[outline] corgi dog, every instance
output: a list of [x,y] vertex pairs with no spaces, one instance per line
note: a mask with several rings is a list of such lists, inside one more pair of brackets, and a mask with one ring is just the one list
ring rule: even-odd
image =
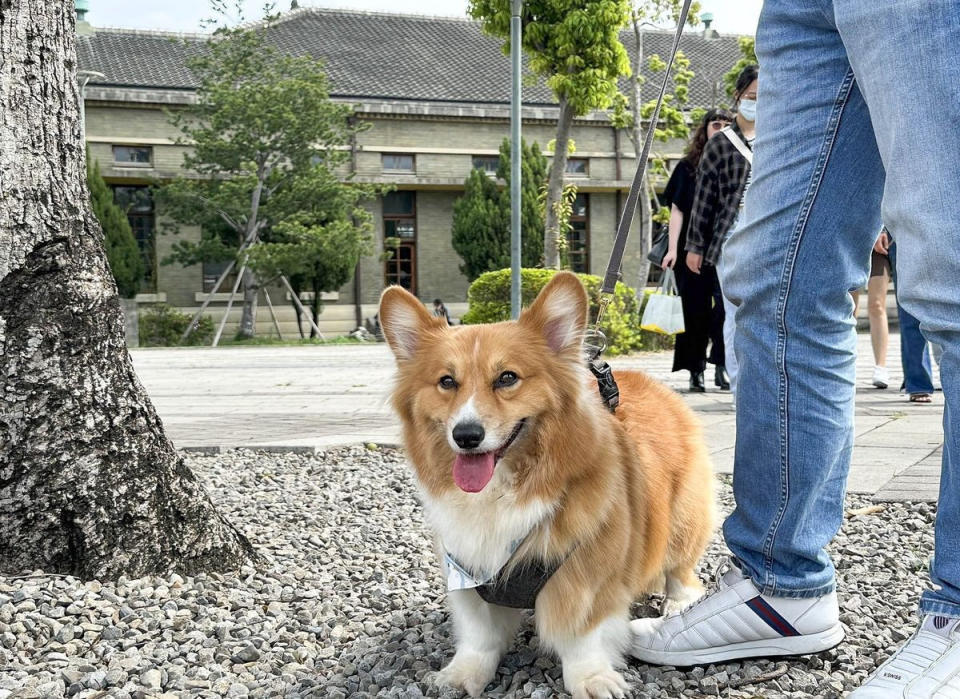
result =
[[586,362],[582,340],[587,323],[588,297],[576,275],[560,271],[517,320],[485,325],[449,327],[445,319],[432,316],[418,299],[398,286],[387,288],[380,299],[380,324],[398,365],[392,403],[401,420],[405,445],[446,577],[456,641],[455,657],[435,677],[436,683],[479,696],[491,680],[521,621],[523,604],[500,601],[498,586],[504,579],[525,586],[524,575],[536,580],[531,604],[541,642],[560,657],[565,687],[576,698],[623,697],[628,687],[618,670],[631,637],[628,625],[631,602],[644,595],[665,590],[665,613],[699,599],[703,591],[694,569],[714,528],[714,478],[698,420],[676,393],[641,372],[615,372],[622,398],[614,415],[604,406]]

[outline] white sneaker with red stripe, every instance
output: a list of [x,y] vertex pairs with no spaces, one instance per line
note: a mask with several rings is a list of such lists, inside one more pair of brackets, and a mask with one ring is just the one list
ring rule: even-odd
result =
[[751,580],[743,576],[736,566],[731,565],[718,573],[716,589],[680,613],[663,617],[638,619],[629,622],[634,635],[630,654],[644,662],[663,665],[686,666],[722,662],[739,658],[809,654],[826,650],[838,644],[845,636],[838,619],[839,611],[836,594],[832,593],[819,597],[799,599],[762,595]]
[[960,699],[960,619],[929,614],[925,616],[917,632],[858,689],[849,695],[849,699]]

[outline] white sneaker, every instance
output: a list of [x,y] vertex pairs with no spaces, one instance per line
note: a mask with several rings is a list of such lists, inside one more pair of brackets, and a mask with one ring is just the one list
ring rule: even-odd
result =
[[850,699],[960,699],[960,620],[930,614],[925,616],[917,632],[890,658],[871,675],[860,688],[848,695]]
[[720,569],[716,589],[680,613],[659,618],[637,619],[629,622],[634,635],[630,654],[647,663],[677,666],[687,666],[722,662],[738,658],[808,654],[826,650],[838,644],[845,636],[839,621],[838,601],[835,592],[819,597],[799,599],[762,595],[750,579],[744,577],[736,566],[730,565],[728,570]]
[[875,366],[873,372],[872,381],[872,385],[880,389],[884,389],[888,388],[889,382],[889,370],[885,367],[879,366]]

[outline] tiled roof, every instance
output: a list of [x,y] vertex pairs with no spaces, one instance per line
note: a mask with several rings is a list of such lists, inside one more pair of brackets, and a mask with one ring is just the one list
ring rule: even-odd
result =
[[[281,50],[297,55],[309,54],[325,61],[334,96],[349,98],[374,98],[472,103],[509,103],[510,94],[510,68],[500,40],[483,34],[477,21],[463,19],[308,8],[288,12],[271,27],[269,37]],[[106,78],[90,80],[90,84],[135,87],[190,89],[197,84],[184,63],[191,53],[202,50],[204,37],[110,29],[77,38],[80,68],[102,72]],[[680,46],[689,59],[696,76],[691,85],[690,106],[712,105],[717,98],[717,83],[739,57],[735,36],[706,39],[698,32],[686,32]],[[644,31],[644,54],[668,54],[672,32]],[[549,90],[542,84],[524,87],[525,104],[553,104]],[[655,78],[644,84],[644,100],[655,97]],[[623,33],[624,45],[632,51],[633,31]]]

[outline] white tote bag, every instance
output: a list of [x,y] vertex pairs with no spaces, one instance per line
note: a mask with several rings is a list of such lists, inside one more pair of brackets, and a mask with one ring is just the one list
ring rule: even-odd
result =
[[681,298],[677,294],[677,288],[673,269],[664,270],[663,280],[660,288],[649,296],[641,321],[641,329],[668,335],[676,335],[685,331]]

